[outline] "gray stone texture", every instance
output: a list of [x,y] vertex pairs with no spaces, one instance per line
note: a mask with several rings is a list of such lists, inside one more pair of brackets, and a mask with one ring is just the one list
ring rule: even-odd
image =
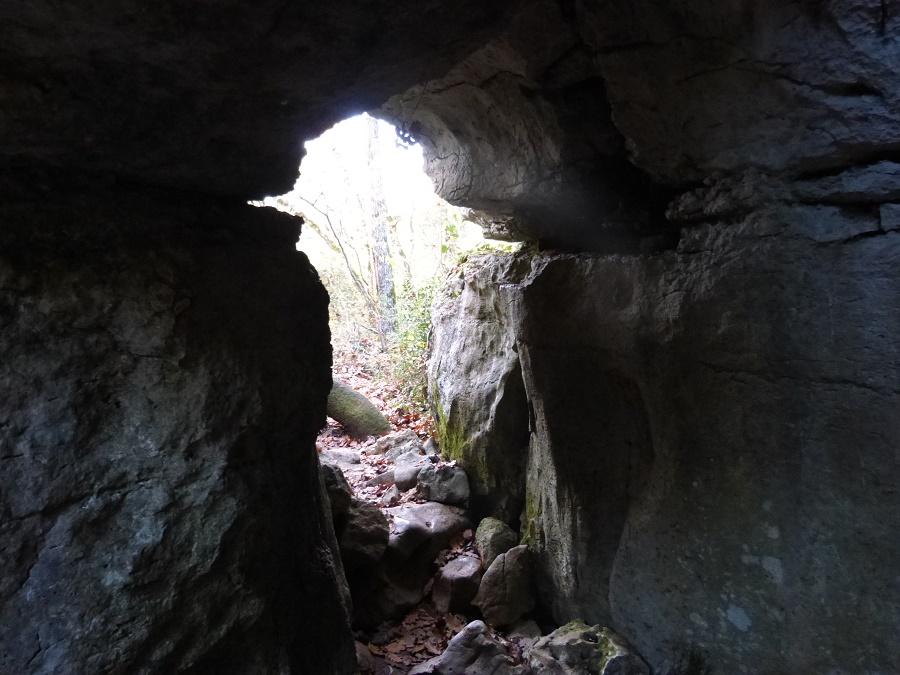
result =
[[[686,650],[699,649],[714,672],[855,672],[900,670],[891,636],[900,619],[891,561],[900,560],[900,543],[891,533],[900,513],[886,470],[896,462],[899,363],[894,343],[900,327],[900,233],[883,230],[878,210],[794,204],[755,212],[733,223],[705,223],[686,230],[677,250],[656,256],[547,256],[535,260],[533,274],[513,294],[525,383],[535,414],[523,531],[537,555],[541,595],[559,622],[576,616],[608,624],[631,641],[656,670],[672,666]],[[867,607],[850,617],[841,607]]]
[[409,503],[386,509],[390,525],[390,532],[386,551],[378,564],[357,569],[347,569],[353,592],[354,620],[357,625],[372,629],[384,620],[400,618],[425,597],[425,587],[433,572],[433,563],[438,553],[448,547],[451,541],[470,526],[463,509],[434,502]]
[[633,653],[623,640],[609,630],[598,625],[590,626],[579,620],[574,620],[536,641],[528,652],[528,661],[534,675],[650,675],[649,669],[639,656]]
[[487,517],[480,522],[475,533],[475,543],[485,569],[489,567],[498,555],[506,552],[518,543],[518,535],[505,523],[495,518]]
[[500,284],[519,280],[530,267],[512,256],[472,256],[449,277],[435,303],[432,314],[433,327],[428,364],[429,389],[438,425],[442,455],[457,461],[467,472],[471,493],[471,506],[476,516],[495,515],[505,520],[517,518],[523,504],[528,440],[528,413],[518,356],[515,351],[515,338],[505,304],[499,293]]
[[428,168],[442,194],[475,210],[498,233],[584,254],[539,254],[521,269],[489,258],[453,282],[450,309],[437,325],[431,382],[446,431],[440,445],[469,472],[477,514],[522,519],[544,602],[559,622],[578,617],[613,626],[661,673],[699,653],[713,673],[900,673],[896,640],[900,616],[897,469],[900,197],[896,182],[900,133],[900,14],[891,2],[725,2],[631,0],[354,3],[55,3],[36,1],[0,5],[4,143],[0,147],[0,462],[0,671],[15,673],[343,673],[355,670],[341,573],[312,446],[330,386],[326,299],[284,219],[246,207],[245,199],[283,191],[294,182],[302,141],[350,113],[387,103],[383,112],[426,145]]
[[450,612],[469,613],[471,609],[471,603],[478,590],[482,574],[481,562],[476,556],[462,555],[450,561],[441,568],[435,577],[432,592],[432,601],[439,612],[445,613]]
[[528,675],[531,671],[526,664],[515,664],[506,647],[496,638],[482,621],[473,621],[451,640],[443,654],[413,668],[408,675]]
[[[221,672],[227,663],[229,672],[348,672],[354,662],[341,569],[312,443],[324,419],[324,395],[331,386],[327,354],[326,295],[304,256],[292,250],[297,224],[276,212],[144,189],[79,186],[47,193],[37,184],[6,192],[0,208],[0,440],[0,673],[100,673]],[[329,651],[310,652],[310,641],[328,642]]]
[[533,580],[533,565],[532,556],[527,546],[521,544],[498,556],[486,570],[483,577],[473,604],[479,608],[486,621],[496,627],[510,626],[535,607]]
[[364,439],[370,436],[380,436],[390,431],[391,427],[390,423],[375,405],[362,394],[355,391],[344,383],[334,379],[327,401],[327,415],[340,423],[351,437],[358,439]]
[[352,490],[339,466],[322,463],[321,469],[324,485],[328,498],[333,521],[336,527],[342,524],[350,509],[352,498]]
[[464,507],[468,504],[470,492],[466,472],[460,467],[447,464],[433,465],[429,464],[419,471],[417,477],[417,485],[419,493],[425,499],[441,503]]
[[[388,545],[389,533],[388,521],[381,508],[365,501],[353,499],[344,523],[339,532],[338,541],[343,562],[349,573],[361,568],[366,571],[375,566],[381,559]],[[353,573],[353,577],[359,576]]]

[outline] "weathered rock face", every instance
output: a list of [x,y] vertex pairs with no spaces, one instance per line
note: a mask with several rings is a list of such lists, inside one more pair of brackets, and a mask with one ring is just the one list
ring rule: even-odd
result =
[[536,238],[575,249],[614,250],[665,245],[673,231],[659,218],[669,190],[718,176],[752,170],[792,177],[890,158],[900,145],[900,74],[895,66],[900,57],[900,16],[882,3],[862,1],[815,6],[766,2],[710,5],[696,0],[688,0],[663,8],[653,1],[599,0],[568,5],[544,0],[524,1],[501,33],[444,77],[415,87],[385,104],[383,113],[408,129],[425,146],[429,173],[444,198],[483,212],[483,220],[501,236]]
[[[303,255],[290,251],[297,225],[275,212],[120,187],[114,192],[5,192],[0,233],[0,464],[0,671],[9,673],[306,672],[352,672],[354,660],[333,533],[324,505],[312,439],[323,419],[325,395],[330,385],[325,293]],[[309,651],[309,639],[326,641],[333,649]]]
[[[900,620],[893,571],[882,562],[900,560],[900,545],[890,532],[900,513],[885,469],[896,465],[900,368],[892,337],[900,327],[900,279],[895,272],[900,255],[900,236],[891,206],[871,209],[786,205],[756,212],[732,224],[707,224],[686,231],[677,251],[650,257],[549,256],[535,260],[532,276],[510,294],[519,324],[519,352],[537,423],[531,447],[526,528],[538,557],[544,599],[560,622],[582,614],[592,621],[609,621],[661,672],[692,650],[700,650],[713,672],[890,672],[900,668],[890,637]],[[588,435],[577,424],[588,415],[597,427]],[[838,607],[867,607],[851,619]]]
[[386,7],[343,1],[324,3],[245,2],[227,0],[208,6],[182,2],[154,9],[136,1],[111,8],[102,4],[63,7],[44,1],[0,8],[0,41],[4,46],[4,70],[18,73],[5,84],[5,141],[0,157],[4,167],[33,163],[88,172],[107,172],[139,182],[248,198],[287,191],[295,181],[304,139],[312,138],[343,117],[376,107],[387,97],[427,78],[439,76],[488,36],[513,2],[464,2],[451,5],[435,0],[408,0]]
[[[460,281],[431,362],[446,447],[469,471],[476,509],[512,521],[522,505],[545,601],[558,617],[610,622],[661,672],[695,649],[716,672],[896,672],[897,585],[899,500],[889,479],[897,464],[898,281],[900,106],[900,15],[889,2],[812,3],[613,0],[371,4],[238,2],[66,6],[39,0],[0,8],[4,143],[0,149],[0,348],[0,529],[3,535],[0,623],[0,671],[21,672],[233,672],[345,672],[353,666],[340,573],[311,448],[329,386],[325,297],[280,219],[247,209],[242,199],[287,188],[295,176],[300,143],[343,115],[389,102],[384,112],[427,146],[430,171],[444,196],[477,209],[507,235],[595,253],[671,250],[661,255],[539,256],[528,270],[490,259]],[[528,499],[522,478],[530,428]]]
[[442,78],[415,87],[389,100],[381,111],[423,144],[428,162],[427,169],[441,195],[448,201],[475,209],[488,230],[500,238],[538,238],[560,245],[582,248],[635,245],[641,234],[655,233],[659,229],[650,215],[662,208],[657,189],[642,172],[627,161],[625,140],[613,123],[607,89],[596,53],[580,34],[582,7],[548,0],[527,0],[499,35]]
[[523,502],[528,439],[528,413],[514,335],[504,301],[500,297],[499,286],[519,279],[529,269],[514,257],[472,256],[448,281],[435,304],[428,369],[430,393],[435,409],[442,454],[458,461],[466,470],[471,490],[472,508],[478,513],[497,515],[508,522],[517,519]]

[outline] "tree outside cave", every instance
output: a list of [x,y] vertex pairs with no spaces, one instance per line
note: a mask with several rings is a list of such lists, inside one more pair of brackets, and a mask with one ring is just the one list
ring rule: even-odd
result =
[[440,199],[425,172],[422,148],[403,139],[390,124],[363,113],[340,123],[308,143],[298,179],[292,191],[261,203],[304,217],[305,223],[297,247],[308,255],[330,294],[330,323],[335,373],[341,378],[371,380],[373,387],[361,387],[390,407],[407,407],[423,413],[426,409],[425,361],[432,300],[437,289],[464,252],[486,245],[479,227],[467,219],[467,210],[455,207]]

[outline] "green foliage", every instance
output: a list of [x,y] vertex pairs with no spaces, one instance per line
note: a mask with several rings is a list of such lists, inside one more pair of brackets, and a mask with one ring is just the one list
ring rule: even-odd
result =
[[526,495],[523,517],[521,519],[522,523],[521,544],[525,544],[530,546],[538,544],[542,534],[539,523],[542,510],[538,495],[534,495],[529,490]]
[[417,289],[408,280],[404,282],[397,296],[396,307],[397,333],[390,357],[392,374],[402,394],[415,406],[422,410],[427,409],[427,390],[426,355],[431,316],[431,306],[439,284],[437,278],[433,278],[429,283]]
[[501,253],[506,254],[516,253],[524,248],[525,244],[518,242],[507,242],[495,240],[485,240],[474,248],[461,252],[457,257],[454,264],[458,266],[464,264],[472,256]]

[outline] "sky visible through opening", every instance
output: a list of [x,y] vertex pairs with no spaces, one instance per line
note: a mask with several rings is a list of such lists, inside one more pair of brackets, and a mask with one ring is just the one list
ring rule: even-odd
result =
[[[326,226],[324,214],[328,214],[333,223],[340,221],[344,227],[353,228],[355,221],[366,221],[369,216],[357,201],[356,196],[371,196],[373,172],[379,174],[375,182],[379,185],[386,212],[396,220],[399,236],[416,237],[416,224],[433,217],[436,204],[458,213],[461,221],[458,246],[462,250],[473,248],[483,241],[480,227],[464,219],[466,210],[453,208],[436,195],[432,182],[424,171],[424,159],[421,145],[404,143],[398,136],[393,125],[363,113],[340,122],[317,138],[305,143],[306,154],[300,168],[300,175],[292,191],[280,196],[267,198],[263,204],[302,215]],[[328,247],[313,227],[304,227],[296,248],[307,253],[314,265],[326,254]],[[372,127],[377,128],[377,138],[372,138]]]

